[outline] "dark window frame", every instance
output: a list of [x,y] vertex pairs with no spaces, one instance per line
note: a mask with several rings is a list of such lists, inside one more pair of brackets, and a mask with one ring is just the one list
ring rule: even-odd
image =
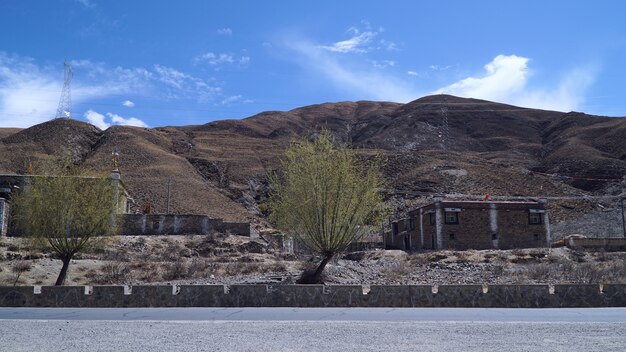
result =
[[[543,223],[543,218],[541,213],[528,212],[528,221],[529,225],[542,225]],[[538,218],[538,222],[533,222],[533,220],[531,220],[533,216],[537,216]]]
[[436,214],[434,213],[430,213],[428,214],[429,216],[429,224],[432,225],[436,225]]
[[411,218],[409,218],[409,230],[415,230],[416,228],[416,223],[415,219]]
[[[444,220],[445,224],[459,224],[459,213],[457,212],[444,212]],[[454,214],[455,220],[453,221],[449,221],[448,218],[448,214]]]
[[398,235],[399,233],[399,224],[397,222],[393,222],[395,223],[392,223],[392,234],[394,235]]

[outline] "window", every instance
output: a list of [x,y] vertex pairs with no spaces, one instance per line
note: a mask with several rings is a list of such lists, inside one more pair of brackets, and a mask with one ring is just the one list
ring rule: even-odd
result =
[[533,237],[534,241],[539,241],[540,239],[540,235],[538,234],[534,234]]
[[411,218],[410,220],[409,218],[409,228],[410,230],[414,230],[416,227],[415,219]]
[[492,240],[496,240],[498,239],[498,235],[497,233],[493,233],[492,236]]
[[430,225],[436,225],[436,214],[434,213],[430,213],[429,216],[429,221]]
[[392,231],[393,235],[397,235],[398,233],[398,223],[392,223]]
[[456,238],[455,234],[451,233],[449,234],[449,238],[450,240],[454,240],[456,239],[455,236]]
[[459,222],[458,213],[456,212],[445,212],[445,223],[448,224],[458,224]]
[[534,225],[538,225],[542,223],[541,214],[542,213],[529,213],[529,224]]

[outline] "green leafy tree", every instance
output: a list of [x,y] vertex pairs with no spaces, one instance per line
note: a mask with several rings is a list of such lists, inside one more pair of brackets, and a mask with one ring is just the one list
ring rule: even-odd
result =
[[41,170],[39,175],[29,176],[23,190],[13,199],[13,207],[20,233],[31,238],[36,246],[51,251],[61,260],[63,264],[55,285],[64,285],[70,261],[77,253],[99,248],[105,245],[109,236],[115,234],[117,196],[114,192],[120,192],[112,180],[105,176],[90,176],[82,169],[73,165],[69,162],[61,162],[46,164]]
[[305,271],[300,278],[299,283],[319,283],[325,266],[333,257],[347,248],[350,243],[357,241],[380,223],[386,212],[379,192],[383,183],[379,160],[360,163],[353,150],[346,148],[334,148],[329,131],[323,131],[315,141],[301,140],[294,142],[287,149],[282,164],[282,174],[269,175],[271,187],[269,205],[271,222],[279,229],[291,235],[321,257],[321,263],[313,270]]

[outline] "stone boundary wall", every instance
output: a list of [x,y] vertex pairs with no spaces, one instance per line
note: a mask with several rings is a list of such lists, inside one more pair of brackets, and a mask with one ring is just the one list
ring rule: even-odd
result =
[[228,232],[239,235],[250,236],[251,234],[250,223],[245,223],[225,222],[220,219],[213,219],[203,215],[185,215],[163,214],[125,214],[121,216],[121,226],[120,235],[206,235],[217,232]]
[[626,307],[626,284],[576,285],[443,285],[436,286],[424,285],[374,285],[367,287],[356,285],[259,285],[202,285],[144,286],[0,286],[0,307],[104,307],[108,308],[125,307],[472,307],[495,308],[574,308],[597,307]]
[[620,237],[607,237],[603,238],[566,238],[564,241],[565,246],[571,249],[602,250],[609,251],[626,251],[626,238]]

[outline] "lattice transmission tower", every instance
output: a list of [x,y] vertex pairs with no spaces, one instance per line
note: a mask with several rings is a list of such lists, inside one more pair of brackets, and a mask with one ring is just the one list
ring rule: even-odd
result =
[[66,60],[64,63],[64,83],[58,107],[55,118],[71,118],[71,82],[73,75],[73,69],[71,65]]
[[441,125],[440,136],[445,156],[443,168],[450,168],[454,166],[451,160],[450,149],[450,132],[448,118],[448,103],[446,95],[442,94],[441,96],[442,100],[440,109],[441,117]]

